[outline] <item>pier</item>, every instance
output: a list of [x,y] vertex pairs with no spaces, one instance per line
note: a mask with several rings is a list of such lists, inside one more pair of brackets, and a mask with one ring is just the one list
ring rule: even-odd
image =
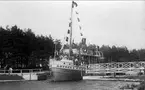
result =
[[14,80],[12,81],[17,80],[46,80],[48,75],[50,75],[51,72],[49,71],[43,71],[40,69],[14,69],[14,71],[13,69],[11,73],[9,70],[0,70],[0,80],[5,80],[3,79],[8,80]]

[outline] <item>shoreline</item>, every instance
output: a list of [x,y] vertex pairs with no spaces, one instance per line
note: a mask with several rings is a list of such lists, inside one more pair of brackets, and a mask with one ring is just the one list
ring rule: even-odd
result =
[[[98,81],[118,81],[131,82],[142,82],[143,80],[138,79],[134,79],[120,78],[114,78],[110,77],[112,78],[109,77],[97,76],[84,76],[83,79],[84,80]],[[11,82],[24,81],[41,81],[39,80],[0,80],[0,82]]]
[[97,76],[96,76],[85,76],[84,75],[83,80],[92,80],[96,81],[94,80],[105,81],[121,81],[134,82],[142,82],[143,80],[138,79],[134,79],[122,78],[116,77],[118,78],[114,77],[110,77],[112,78],[109,77]]

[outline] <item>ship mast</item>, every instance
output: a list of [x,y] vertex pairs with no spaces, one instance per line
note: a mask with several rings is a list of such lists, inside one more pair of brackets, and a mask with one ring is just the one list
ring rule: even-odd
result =
[[70,32],[70,36],[69,45],[70,43],[69,50],[69,59],[71,57],[72,47],[72,30],[73,18],[73,2],[72,0],[71,13],[71,21]]

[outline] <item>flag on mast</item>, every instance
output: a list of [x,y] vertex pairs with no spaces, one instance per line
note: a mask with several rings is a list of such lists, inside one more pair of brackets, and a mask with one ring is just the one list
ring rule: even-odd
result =
[[70,30],[69,29],[67,33],[70,34]]
[[72,7],[73,9],[75,5],[76,8],[78,5],[76,2],[72,1]]
[[77,14],[78,14],[77,10],[76,13]]
[[66,37],[66,38],[67,43],[69,38],[67,37]]
[[80,21],[79,17],[78,19],[77,17],[78,21],[79,23]]
[[72,22],[70,22],[69,25],[70,28],[72,23]]
[[81,31],[81,26],[79,26],[79,27]]

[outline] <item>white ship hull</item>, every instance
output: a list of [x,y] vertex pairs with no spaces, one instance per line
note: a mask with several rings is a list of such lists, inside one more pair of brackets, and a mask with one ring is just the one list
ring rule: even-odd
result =
[[78,81],[83,79],[83,74],[84,76],[85,71],[77,70],[69,69],[61,68],[53,67],[51,68],[52,74],[51,82],[52,81]]

